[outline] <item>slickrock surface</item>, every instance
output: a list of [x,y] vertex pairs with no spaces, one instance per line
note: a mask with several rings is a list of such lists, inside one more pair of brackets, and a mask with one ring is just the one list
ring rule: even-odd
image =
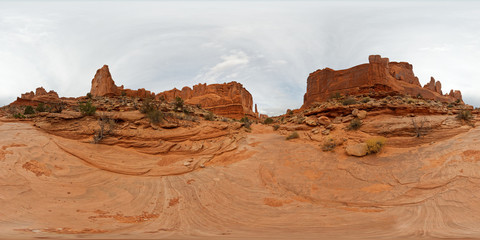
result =
[[461,91],[453,90],[448,94],[442,95],[441,84],[432,77],[430,82],[422,88],[417,77],[413,74],[413,66],[405,62],[390,62],[388,58],[383,58],[378,55],[371,55],[369,58],[369,63],[356,66],[348,69],[335,71],[329,68],[318,70],[310,74],[307,80],[307,90],[304,96],[304,101],[303,108],[309,107],[316,102],[322,102],[330,98],[336,94],[349,95],[354,95],[374,93],[382,93],[393,95],[397,94],[415,96],[421,95],[423,98],[445,102],[453,102],[457,100],[462,101]]

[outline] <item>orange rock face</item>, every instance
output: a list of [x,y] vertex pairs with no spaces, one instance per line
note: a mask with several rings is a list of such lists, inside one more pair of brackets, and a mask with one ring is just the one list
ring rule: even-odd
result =
[[108,66],[104,65],[103,67],[97,70],[95,76],[92,80],[92,84],[90,93],[95,97],[98,96],[118,96],[123,95],[133,97],[139,97],[143,98],[148,97],[153,97],[155,94],[142,88],[137,90],[124,89],[123,85],[119,87],[117,87],[112,77]]
[[423,98],[447,102],[452,102],[458,100],[462,101],[461,95],[460,91],[452,91],[448,94],[442,95],[441,83],[435,81],[432,77],[431,82],[422,88],[417,77],[413,74],[413,68],[411,64],[404,62],[389,62],[389,58],[383,58],[378,55],[371,55],[369,58],[369,63],[356,66],[348,69],[335,71],[329,68],[318,70],[310,74],[307,80],[307,91],[304,97],[304,104],[302,108],[308,107],[315,102],[321,102],[327,100],[333,95],[337,93],[344,95],[349,95],[366,94],[374,92],[382,92],[416,96],[421,94]]
[[54,91],[52,90],[48,92],[42,87],[40,87],[36,89],[35,94],[33,91],[22,94],[20,98],[17,97],[17,100],[11,103],[11,105],[32,105],[34,106],[38,104],[38,102],[56,102],[60,101],[58,94]]
[[242,84],[235,82],[229,82],[231,83],[217,84],[213,84],[209,85],[205,84],[198,84],[192,87],[194,88],[185,87],[181,90],[175,89],[163,92],[156,95],[158,99],[164,99],[168,101],[173,101],[176,97],[180,97],[188,104],[200,104],[205,109],[209,110],[218,115],[239,119],[246,115],[252,117],[258,117],[252,110],[253,102],[251,94],[244,88]]

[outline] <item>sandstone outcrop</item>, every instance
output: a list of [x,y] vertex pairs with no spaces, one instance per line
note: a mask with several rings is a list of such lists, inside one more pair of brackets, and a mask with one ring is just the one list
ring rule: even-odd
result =
[[352,95],[378,93],[418,96],[420,95],[424,98],[445,102],[462,101],[461,94],[459,90],[453,91],[448,94],[442,95],[441,84],[432,77],[430,82],[422,88],[417,77],[413,74],[413,66],[405,62],[389,62],[389,58],[383,58],[379,55],[371,55],[369,58],[369,63],[356,66],[348,69],[335,71],[329,68],[318,70],[310,74],[307,80],[307,91],[304,97],[304,104],[302,108],[309,107],[315,102],[321,102],[331,98],[331,96],[338,93],[344,95]]
[[193,88],[185,87],[182,90],[174,89],[160,93],[156,95],[156,99],[163,99],[167,101],[172,101],[177,97],[182,98],[186,104],[199,105],[203,108],[213,112],[215,114],[227,117],[239,119],[246,115],[250,117],[257,117],[257,114],[253,112],[253,102],[251,94],[244,88],[242,84],[235,82],[229,82],[231,83],[217,84],[198,84],[193,86]]
[[21,97],[17,97],[16,101],[12,102],[11,105],[36,105],[40,102],[48,103],[54,102],[58,102],[61,100],[56,92],[52,90],[48,92],[42,87],[38,87],[35,92],[31,91],[23,94],[21,94]]
[[125,89],[123,85],[119,87],[116,85],[110,73],[108,65],[104,65],[102,68],[98,69],[92,81],[91,89],[90,93],[95,97],[100,96],[120,96],[122,95],[132,97],[139,97],[143,98],[148,97],[153,97],[155,94],[143,88],[137,90]]
[[240,119],[246,115],[254,118],[258,118],[258,111],[253,112],[253,102],[251,94],[239,83],[235,82],[220,84],[196,84],[193,88],[187,87],[182,88],[182,90],[174,89],[156,94],[143,88],[137,90],[125,89],[123,85],[119,87],[116,85],[110,73],[108,66],[104,65],[102,68],[98,69],[93,79],[90,93],[95,97],[100,96],[123,96],[144,98],[149,97],[171,101],[178,97],[182,98],[186,104],[200,105],[205,109],[209,110],[216,114],[221,116]]

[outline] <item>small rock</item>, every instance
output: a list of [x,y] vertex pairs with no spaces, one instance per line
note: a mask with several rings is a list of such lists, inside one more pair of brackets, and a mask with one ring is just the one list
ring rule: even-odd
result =
[[335,118],[332,122],[332,123],[337,124],[343,123],[342,122],[342,117],[339,116]]
[[203,163],[198,166],[201,168],[205,168],[205,165]]
[[367,112],[364,110],[362,110],[358,112],[356,116],[361,120],[365,119],[367,115]]
[[325,116],[321,116],[318,118],[318,122],[321,126],[322,125],[326,126],[331,124],[331,122],[329,118]]
[[358,143],[360,144],[350,145],[346,147],[346,152],[348,155],[360,157],[367,155],[367,144],[365,143]]
[[331,130],[334,130],[335,128],[336,127],[332,124],[328,125],[324,128]]
[[318,124],[317,120],[315,118],[311,117],[308,117],[305,119],[305,123],[309,126],[317,126]]
[[192,164],[189,162],[184,162],[184,164],[182,165],[186,166],[190,166]]
[[329,135],[330,134],[330,130],[328,129],[326,129],[322,131],[322,134],[325,135]]
[[348,116],[342,118],[342,122],[345,123],[346,122],[350,122],[354,117],[352,115],[348,115]]
[[358,109],[354,109],[352,112],[352,114],[355,118],[356,116],[357,118],[359,111]]

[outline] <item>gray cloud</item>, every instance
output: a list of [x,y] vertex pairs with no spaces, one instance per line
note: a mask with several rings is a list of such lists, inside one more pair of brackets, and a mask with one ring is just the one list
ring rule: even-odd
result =
[[9,1],[0,3],[0,105],[7,104],[20,94],[40,86],[58,91],[61,96],[79,96],[88,92],[95,70],[107,63],[117,84],[134,89],[143,87],[156,92],[193,85],[200,82],[214,83],[237,81],[243,84],[252,94],[261,112],[272,115],[284,113],[287,108],[299,108],[302,103],[308,74],[320,68],[342,69],[367,62],[369,54],[380,54],[394,61],[407,61],[413,64],[415,73],[424,85],[431,75],[441,81],[445,92],[452,88],[462,90],[467,103],[480,106],[480,99],[476,96],[480,86],[477,77],[480,73],[476,63],[480,56],[480,3],[473,1],[426,1],[420,2],[406,1],[261,1],[119,1],[46,1],[24,2]]

